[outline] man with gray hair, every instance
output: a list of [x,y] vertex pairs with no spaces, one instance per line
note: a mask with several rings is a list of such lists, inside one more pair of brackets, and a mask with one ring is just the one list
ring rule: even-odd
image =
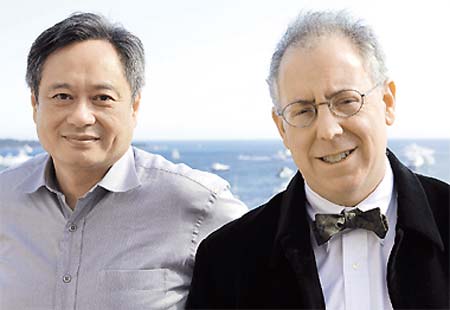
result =
[[76,13],[44,31],[34,42],[29,53],[26,79],[31,91],[31,103],[39,140],[46,152],[17,167],[0,172],[0,309],[134,309],[177,309],[184,308],[198,244],[205,236],[225,223],[242,215],[246,210],[245,206],[231,195],[228,183],[214,175],[192,169],[182,164],[174,164],[161,157],[130,146],[139,108],[144,80],[144,49],[140,40],[122,27],[111,23],[99,15],[88,13]]
[[290,308],[313,309],[449,309],[449,185],[438,180],[413,173],[387,149],[387,127],[393,124],[395,117],[395,84],[387,74],[383,52],[371,28],[360,20],[355,20],[346,12],[319,11],[301,14],[281,39],[273,56],[268,81],[274,105],[272,115],[283,142],[290,151],[298,170],[285,191],[276,195],[268,202],[215,232],[200,244],[187,305],[191,308]]

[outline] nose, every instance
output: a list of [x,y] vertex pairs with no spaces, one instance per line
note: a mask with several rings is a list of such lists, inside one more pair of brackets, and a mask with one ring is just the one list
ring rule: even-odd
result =
[[67,118],[67,122],[72,125],[76,127],[84,127],[92,125],[96,122],[96,118],[88,100],[80,100],[74,104],[72,110]]
[[341,119],[332,114],[327,105],[326,104],[318,106],[316,122],[315,122],[317,138],[323,140],[331,140],[337,136],[343,134],[343,129],[340,123]]

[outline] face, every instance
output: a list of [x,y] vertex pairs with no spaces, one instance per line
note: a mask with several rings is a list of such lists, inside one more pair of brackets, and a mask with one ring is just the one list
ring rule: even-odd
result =
[[35,122],[39,139],[43,147],[52,157],[56,169],[89,169],[88,171],[105,171],[124,154],[130,145],[135,126],[140,97],[132,98],[130,86],[124,75],[123,68],[117,53],[111,44],[102,40],[89,40],[72,44],[58,50],[51,54],[44,63],[38,98],[32,93],[33,118]]
[[[363,107],[357,114],[347,118],[340,118],[333,115],[325,104],[320,106],[315,120],[308,128],[295,128],[289,125],[274,113],[272,115],[285,145],[291,151],[293,159],[308,185],[321,196],[334,203],[346,206],[354,206],[368,196],[384,177],[387,140],[387,126],[394,122],[395,86],[391,80],[374,89],[366,98]],[[345,38],[337,36],[335,37],[322,37],[310,47],[306,48],[291,46],[286,52],[281,62],[278,80],[279,99],[281,108],[292,102],[299,100],[307,100],[319,103],[327,101],[332,94],[345,89],[353,89],[364,93],[376,85],[377,81],[373,81],[367,67],[352,44]]]

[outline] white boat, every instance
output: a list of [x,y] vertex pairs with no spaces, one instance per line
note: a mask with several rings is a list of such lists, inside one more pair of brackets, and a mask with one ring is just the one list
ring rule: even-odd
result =
[[211,169],[214,171],[225,171],[230,170],[230,166],[228,165],[227,165],[220,163],[216,162],[211,165]]
[[283,178],[283,179],[292,177],[294,175],[294,171],[288,167],[283,167],[277,174],[279,178]]
[[283,150],[278,150],[278,151],[274,156],[273,154],[273,158],[282,160],[286,160],[291,158],[291,153],[289,149],[285,149]]
[[27,153],[25,154],[29,154],[32,153],[33,149],[32,147],[27,144],[26,143],[23,147],[23,150]]
[[434,154],[434,150],[432,149],[420,146],[415,143],[412,143],[404,148],[403,152],[407,160],[407,164],[410,168],[415,169],[419,168],[425,165],[432,165],[435,163]]
[[175,160],[176,160],[180,159],[181,155],[180,157],[180,151],[179,153],[178,149],[173,149],[171,153],[171,158]]
[[270,161],[271,159],[271,157],[267,156],[249,155],[245,155],[241,154],[238,156],[238,160],[245,161]]

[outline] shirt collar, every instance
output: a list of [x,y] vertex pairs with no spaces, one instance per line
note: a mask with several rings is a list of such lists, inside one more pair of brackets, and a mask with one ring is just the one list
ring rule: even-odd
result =
[[311,189],[305,180],[305,192],[307,200],[307,211],[310,218],[314,221],[316,213],[333,214],[339,214],[343,209],[350,210],[357,208],[363,211],[367,211],[379,207],[382,214],[386,215],[394,190],[394,181],[392,169],[388,160],[387,157],[385,161],[386,165],[385,174],[381,182],[370,195],[357,205],[351,208],[348,208],[344,206],[333,203],[322,197]]
[[[131,146],[124,155],[112,166],[104,177],[97,185],[102,187],[111,192],[125,192],[140,185],[135,166],[134,153]],[[20,186],[25,193],[32,193],[36,191],[41,187],[46,186],[51,192],[58,192],[56,179],[55,177],[53,164],[50,155],[46,154],[39,159],[35,167],[29,175]]]
[[27,165],[33,162],[33,167],[29,170],[30,172],[18,186],[19,189],[26,193],[32,193],[38,190],[39,188],[47,185],[46,179],[48,174],[49,168],[53,166],[51,158],[47,153],[43,154],[39,154],[33,159],[22,165]]
[[130,190],[141,185],[137,175],[134,156],[134,152],[131,146],[124,155],[111,167],[107,173],[103,178],[98,184],[100,186],[111,192],[125,192]]

